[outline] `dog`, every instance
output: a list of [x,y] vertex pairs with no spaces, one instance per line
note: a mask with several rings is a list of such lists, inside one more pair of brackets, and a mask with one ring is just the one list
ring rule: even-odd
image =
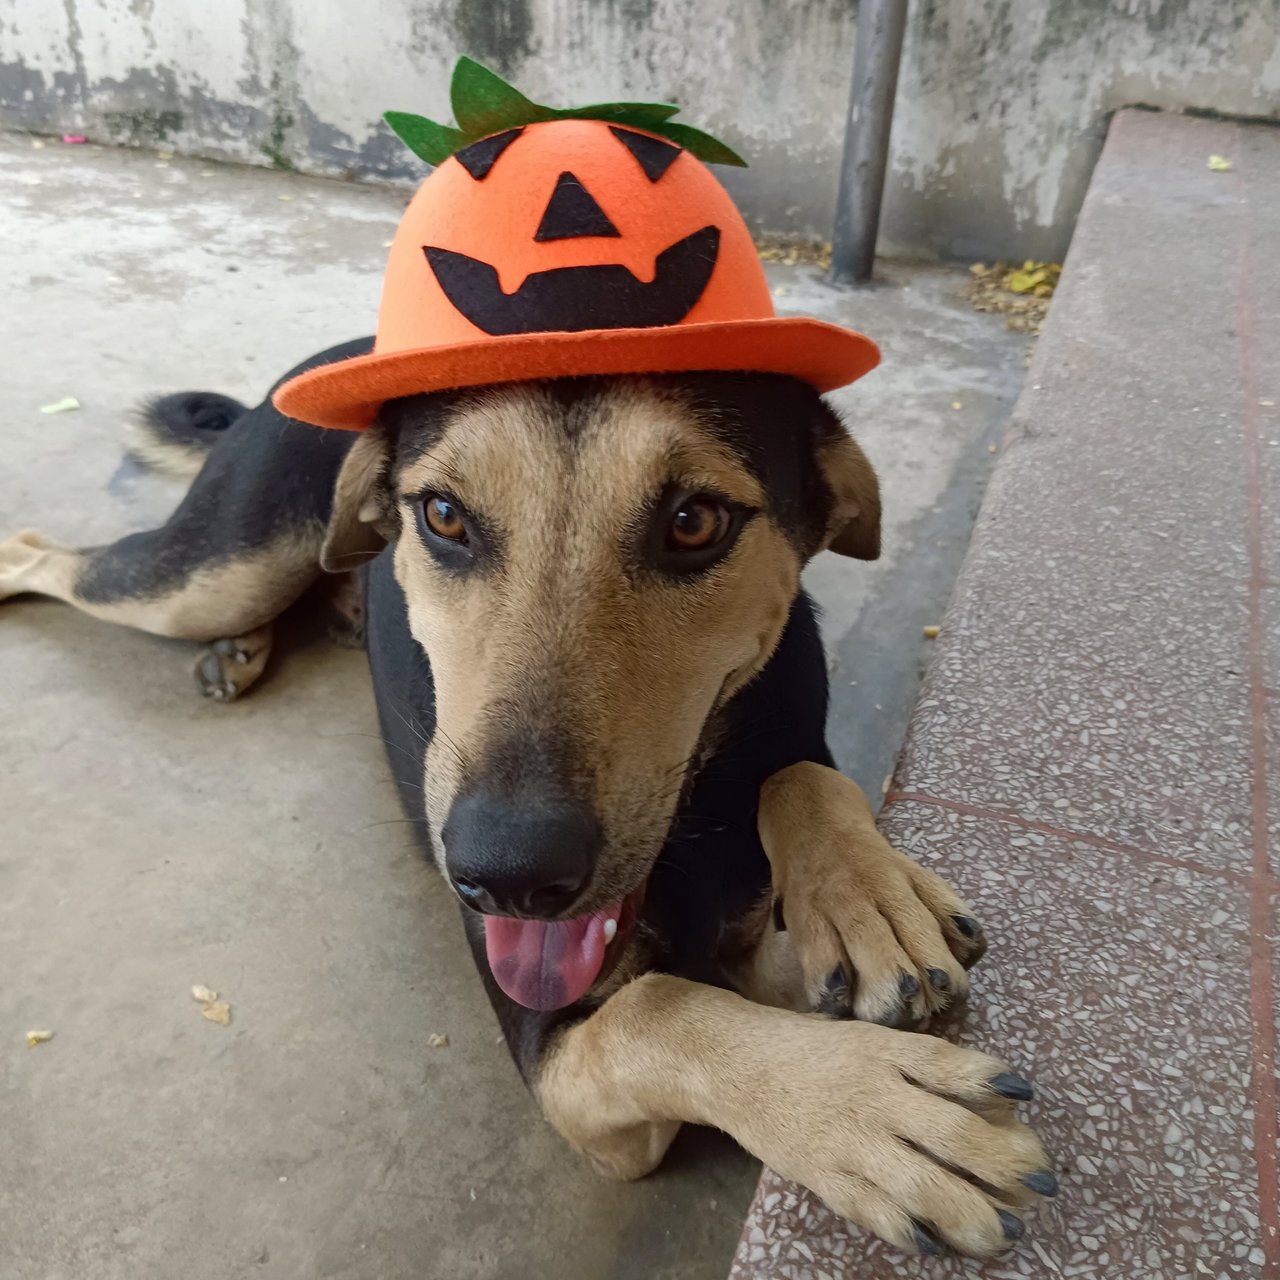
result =
[[[802,566],[823,548],[869,561],[879,554],[879,492],[872,466],[831,408],[806,382],[767,372],[549,378],[391,399],[364,433],[319,430],[284,417],[267,398],[254,409],[206,392],[165,397],[145,414],[145,458],[196,476],[168,523],[97,549],[69,550],[31,531],[0,542],[0,599],[28,591],[56,597],[104,620],[203,644],[194,675],[201,695],[229,702],[263,675],[277,617],[321,580],[331,582],[345,637],[365,639],[388,761],[422,846],[459,899],[467,936],[515,1062],[554,1128],[608,1176],[633,1180],[657,1167],[682,1122],[714,1125],[843,1215],[905,1250],[993,1255],[1024,1234],[1023,1209],[1057,1187],[1039,1139],[1012,1114],[1032,1086],[999,1061],[916,1030],[962,997],[987,940],[972,910],[943,881],[887,844],[860,789],[836,771],[824,740],[828,677],[813,605],[799,586]],[[369,351],[365,339],[321,353],[285,377]]]

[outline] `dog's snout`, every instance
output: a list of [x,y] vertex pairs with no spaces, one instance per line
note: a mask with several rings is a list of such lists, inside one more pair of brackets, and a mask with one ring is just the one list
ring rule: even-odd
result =
[[522,802],[485,790],[472,790],[456,798],[442,832],[447,871],[456,890],[468,904],[485,913],[548,919],[564,914],[580,896],[590,880],[602,838],[601,824],[591,811],[574,803]]

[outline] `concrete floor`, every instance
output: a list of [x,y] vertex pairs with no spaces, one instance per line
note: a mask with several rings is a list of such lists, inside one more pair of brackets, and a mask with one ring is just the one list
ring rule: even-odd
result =
[[[756,1174],[755,1163],[715,1134],[687,1133],[660,1174],[630,1187],[602,1182],[543,1125],[508,1061],[462,941],[455,906],[414,852],[384,770],[362,656],[305,640],[282,654],[252,697],[227,708],[195,697],[189,646],[105,627],[54,603],[23,597],[0,609],[0,1276],[14,1280],[477,1277],[719,1277],[727,1270]],[[119,424],[144,393],[201,386],[255,399],[294,360],[372,326],[384,250],[404,198],[399,192],[0,136],[0,258],[8,288],[0,349],[6,459],[0,470],[0,533],[30,525],[71,542],[98,543],[162,519],[177,490],[122,461]],[[959,300],[960,273],[892,267],[874,291],[832,292],[805,268],[771,268],[781,305],[860,325],[884,343],[887,365],[839,400],[884,479],[887,556],[872,568],[827,556],[809,575],[826,611],[834,680],[833,738],[843,763],[875,793],[895,754],[926,648],[919,628],[940,617],[998,435],[1022,378],[1023,341]],[[197,982],[218,989],[233,1008],[229,1028],[204,1021],[188,990]],[[70,394],[84,407],[51,417],[38,408]],[[54,1029],[52,1042],[27,1048],[31,1028]]]

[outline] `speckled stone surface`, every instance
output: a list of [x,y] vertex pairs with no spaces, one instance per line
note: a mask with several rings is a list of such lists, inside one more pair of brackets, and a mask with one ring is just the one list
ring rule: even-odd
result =
[[[993,939],[962,1024],[950,1033],[997,1054],[1035,1079],[1039,1094],[1029,1113],[1061,1171],[1062,1196],[1033,1215],[1020,1246],[994,1262],[906,1258],[830,1213],[814,1196],[766,1171],[744,1229],[732,1279],[918,1276],[1075,1277],[1105,1280],[1280,1279],[1275,1050],[1280,836],[1280,199],[1280,131],[1125,111],[1113,123],[1044,337],[1008,435],[911,726],[881,824],[898,846],[948,877],[974,903]],[[1206,168],[1214,152],[1233,161],[1228,174]]]

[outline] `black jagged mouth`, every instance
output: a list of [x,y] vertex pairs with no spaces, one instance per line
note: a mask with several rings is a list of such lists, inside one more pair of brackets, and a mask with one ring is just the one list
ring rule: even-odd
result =
[[529,274],[515,293],[503,293],[496,269],[486,262],[443,248],[424,246],[425,256],[448,300],[469,321],[484,332],[496,336],[548,332],[575,332],[598,329],[642,328],[675,325],[684,319],[704,292],[718,260],[720,230],[709,225],[671,245],[656,257],[654,280],[643,283],[623,264],[565,267]]

